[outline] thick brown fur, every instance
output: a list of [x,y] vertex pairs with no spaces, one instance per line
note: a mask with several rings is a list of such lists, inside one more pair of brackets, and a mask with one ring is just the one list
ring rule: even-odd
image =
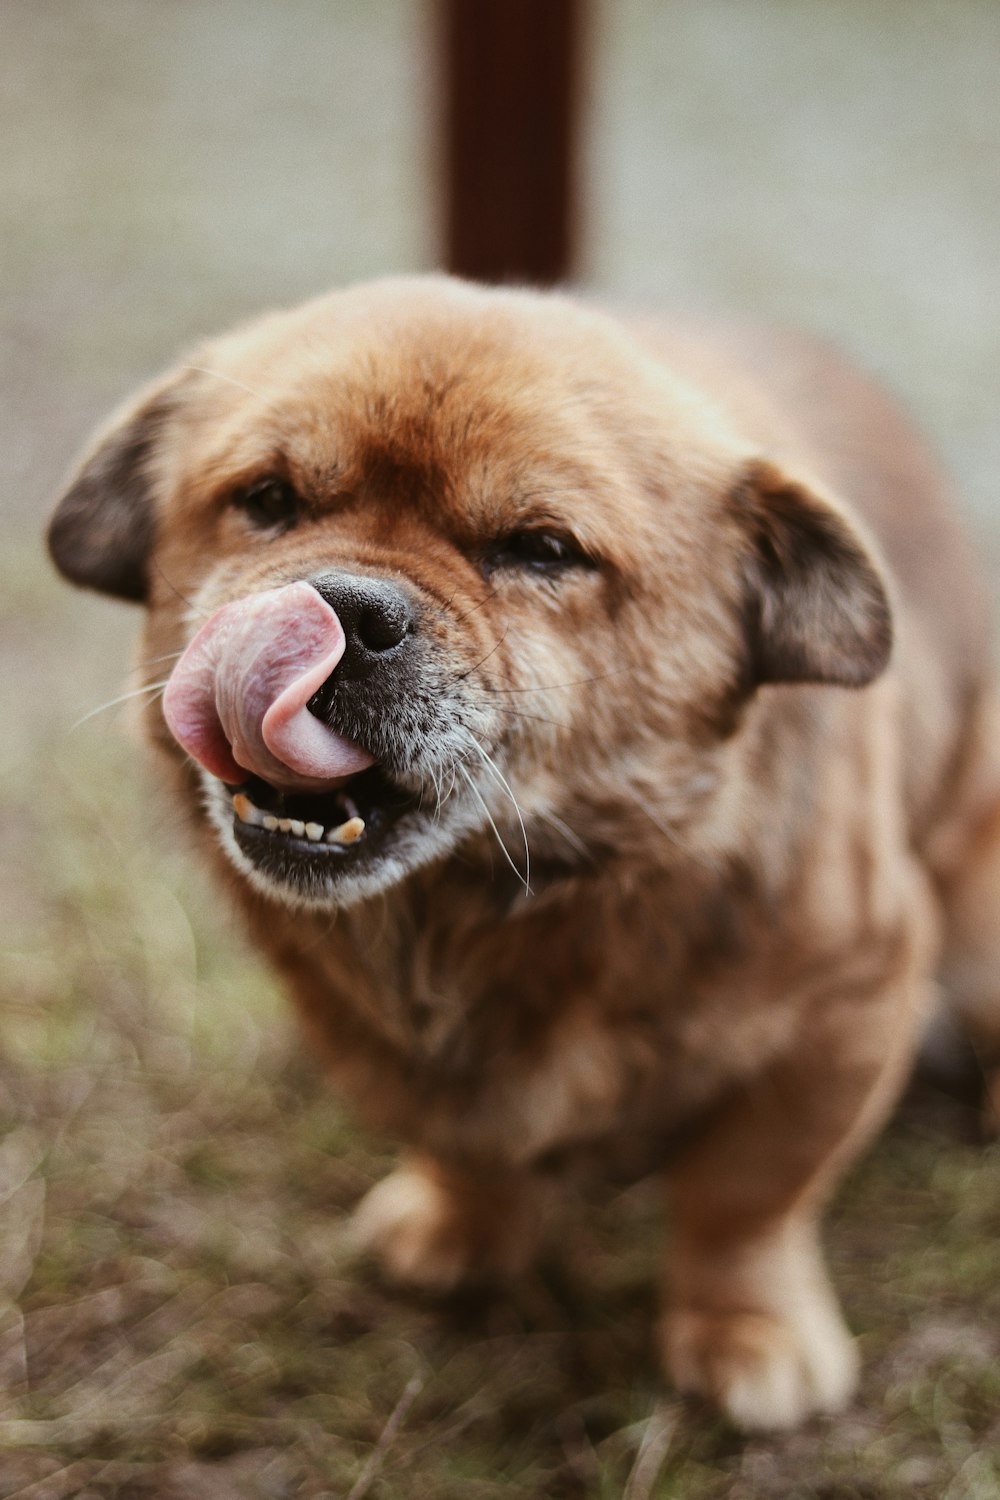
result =
[[[51,539],[58,565],[76,580],[149,602],[142,660],[179,652],[207,613],[234,599],[333,567],[405,580],[425,604],[425,632],[495,773],[470,749],[450,802],[431,768],[442,815],[380,880],[343,901],[302,903],[246,874],[202,809],[206,788],[156,715],[149,716],[174,797],[189,807],[206,849],[290,989],[342,1095],[413,1153],[361,1206],[358,1229],[392,1274],[430,1286],[515,1270],[530,1256],[547,1182],[577,1161],[666,1174],[674,1215],[662,1341],[667,1370],[682,1387],[711,1395],[744,1427],[785,1427],[849,1399],[856,1363],[819,1256],[817,1216],[840,1175],[877,1128],[904,1078],[942,959],[983,1049],[1000,1051],[1000,788],[987,608],[939,474],[913,430],[883,395],[826,348],[793,336],[622,323],[563,299],[418,277],[364,286],[267,319],[207,346],[114,424],[69,490]],[[571,535],[588,564],[548,578],[481,566],[494,540],[519,526],[544,524]],[[282,474],[304,500],[301,523],[282,535],[256,531],[231,498],[260,475]]]

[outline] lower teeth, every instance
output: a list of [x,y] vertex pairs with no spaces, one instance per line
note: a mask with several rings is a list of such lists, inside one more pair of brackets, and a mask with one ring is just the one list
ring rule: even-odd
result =
[[251,826],[261,827],[270,832],[281,832],[316,843],[323,841],[342,846],[350,845],[358,841],[365,832],[365,822],[357,813],[353,803],[349,803],[352,814],[343,824],[329,830],[315,822],[306,823],[297,819],[279,818],[256,807],[244,793],[236,793],[232,799],[232,806],[239,820]]
[[344,845],[353,844],[361,837],[365,830],[365,822],[358,816],[354,816],[338,827],[326,833],[326,842]]

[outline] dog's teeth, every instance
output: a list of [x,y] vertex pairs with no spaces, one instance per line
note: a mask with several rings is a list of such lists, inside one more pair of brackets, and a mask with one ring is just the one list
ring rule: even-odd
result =
[[348,845],[357,841],[365,831],[365,824],[363,819],[356,815],[351,817],[339,827],[329,830],[326,835],[326,842],[341,845]]
[[245,793],[239,792],[232,796],[232,806],[238,818],[244,823],[265,829],[270,832],[281,832],[316,843],[324,841],[328,843],[344,846],[352,844],[360,838],[365,830],[365,822],[358,814],[354,803],[347,799],[343,799],[345,810],[351,814],[342,824],[327,831],[322,824],[266,813],[255,805]]
[[[341,793],[340,800],[351,821],[360,819],[359,811],[357,806],[347,794]],[[361,820],[363,828],[363,820]]]
[[252,826],[265,826],[265,820],[266,816],[260,809],[255,806],[245,794],[237,793],[232,797],[232,807],[241,821]]

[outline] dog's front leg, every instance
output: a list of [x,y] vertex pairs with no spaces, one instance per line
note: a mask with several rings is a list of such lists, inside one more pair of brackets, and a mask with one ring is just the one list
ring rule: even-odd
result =
[[878,1127],[896,1095],[913,1047],[927,991],[926,963],[912,961],[874,992],[829,994],[807,1019],[796,1051],[747,1084],[669,1174],[675,1215],[675,1239],[668,1271],[668,1305],[663,1324],[663,1348],[668,1373],[680,1389],[709,1397],[742,1429],[790,1429],[814,1413],[838,1410],[850,1399],[856,1383],[857,1356],[826,1275],[819,1240],[819,1212],[839,1178]]
[[501,1169],[480,1171],[444,1163],[426,1153],[408,1153],[392,1173],[368,1192],[354,1215],[355,1243],[375,1258],[384,1272],[394,1281],[438,1293],[448,1292],[462,1283],[509,1278],[526,1267],[536,1250],[543,1205],[541,1185],[527,1174]]

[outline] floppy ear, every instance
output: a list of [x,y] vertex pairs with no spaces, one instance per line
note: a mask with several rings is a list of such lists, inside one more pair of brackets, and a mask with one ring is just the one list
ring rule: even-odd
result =
[[142,602],[147,597],[147,567],[154,533],[153,463],[158,437],[177,400],[173,383],[155,388],[115,416],[73,475],[48,528],[48,548],[57,567],[71,582],[132,601]]
[[736,491],[735,504],[749,543],[744,563],[745,607],[751,657],[750,676],[755,683],[811,682],[861,687],[875,679],[887,665],[892,645],[892,622],[886,587],[879,566],[853,524],[830,503],[771,464],[761,460],[750,465]]

